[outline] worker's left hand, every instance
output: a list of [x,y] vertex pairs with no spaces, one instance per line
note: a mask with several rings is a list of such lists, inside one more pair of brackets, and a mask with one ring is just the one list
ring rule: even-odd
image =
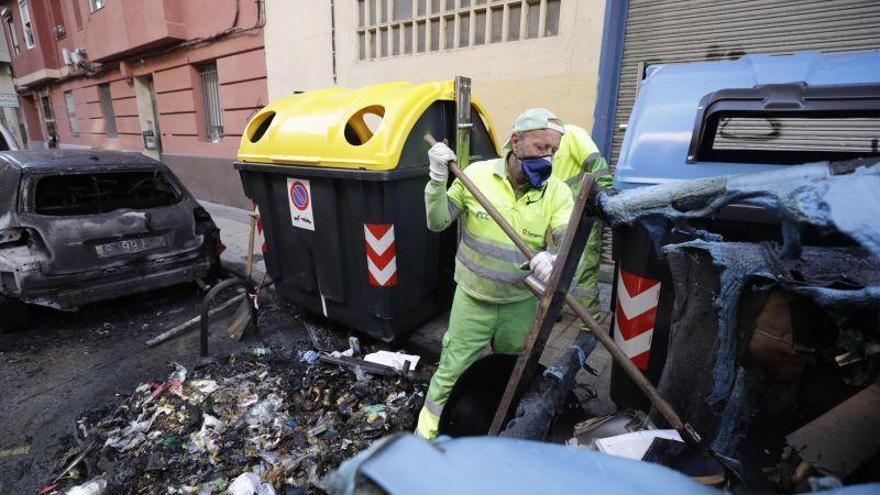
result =
[[552,255],[545,251],[542,251],[538,253],[530,260],[529,265],[532,271],[542,283],[546,284],[548,282],[553,269],[553,264],[555,263],[556,255]]

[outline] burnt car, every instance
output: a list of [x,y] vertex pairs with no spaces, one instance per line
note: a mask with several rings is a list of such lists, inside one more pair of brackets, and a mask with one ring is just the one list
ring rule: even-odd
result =
[[87,304],[200,279],[219,269],[219,255],[223,248],[218,229],[210,216],[164,164],[137,153],[77,150],[0,151],[0,327],[26,326],[30,317],[29,304],[69,311]]

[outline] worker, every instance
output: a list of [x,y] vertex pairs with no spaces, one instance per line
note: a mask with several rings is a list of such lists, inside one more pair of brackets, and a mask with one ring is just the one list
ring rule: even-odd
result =
[[[579,193],[584,172],[593,174],[597,185],[603,188],[611,188],[613,178],[603,157],[585,129],[574,125],[567,125],[559,147],[553,158],[552,175],[565,182],[570,187],[574,199]],[[603,314],[598,312],[598,275],[602,249],[602,222],[597,218],[593,225],[575,276],[576,285],[573,294],[581,305],[590,311],[595,320],[602,322]]]
[[436,144],[428,151],[430,180],[425,189],[425,198],[428,229],[440,232],[461,217],[461,240],[456,258],[455,277],[457,284],[447,330],[443,337],[439,366],[431,380],[425,403],[420,413],[416,433],[427,440],[437,435],[441,413],[455,382],[489,344],[496,353],[515,354],[520,352],[536,311],[537,301],[523,282],[529,274],[524,265],[540,280],[547,282],[556,257],[547,251],[547,233],[560,245],[573,207],[573,199],[566,184],[552,175],[552,158],[565,131],[563,122],[547,109],[530,109],[517,118],[509,141],[501,158],[472,163],[464,172],[537,254],[528,261],[457,178],[447,190],[448,162],[456,159],[454,152],[443,143]]

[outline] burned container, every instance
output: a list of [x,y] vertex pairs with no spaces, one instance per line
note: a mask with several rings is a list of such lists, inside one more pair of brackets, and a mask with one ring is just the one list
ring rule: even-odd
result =
[[[880,51],[825,54],[809,51],[786,56],[748,55],[734,61],[660,65],[650,66],[631,114],[616,169],[615,188],[623,191],[647,186],[723,176],[794,169],[803,163],[877,156],[877,117],[880,111]],[[760,207],[735,202],[704,218],[693,218],[686,227],[661,214],[613,226],[613,250],[616,268],[613,332],[616,342],[655,385],[670,370],[667,355],[678,350],[670,348],[673,310],[685,303],[674,299],[674,282],[664,250],[668,245],[700,238],[748,243],[783,242],[782,219],[770,204]],[[648,408],[647,399],[617,365],[612,372],[611,395],[619,407]],[[681,192],[671,207],[680,214],[706,206],[715,190]],[[801,226],[802,243],[829,245],[829,236]],[[688,392],[697,396],[691,381]]]
[[[264,108],[249,122],[241,141],[237,163],[246,195],[258,206],[267,243],[266,265],[280,295],[297,306],[385,341],[400,339],[450,305],[453,286],[452,276],[457,237],[454,227],[438,234],[427,230],[423,192],[428,179],[428,161],[423,137],[426,133],[455,142],[455,107],[452,81],[413,85],[401,82],[380,84],[353,90],[341,88],[313,91],[287,97]],[[474,123],[471,133],[471,161],[497,157],[495,136],[482,105],[473,99]]]

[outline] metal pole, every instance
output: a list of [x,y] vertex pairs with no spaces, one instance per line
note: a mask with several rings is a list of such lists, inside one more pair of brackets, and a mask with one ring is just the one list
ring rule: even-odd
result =
[[457,162],[461,168],[465,168],[469,165],[470,157],[470,135],[473,124],[471,118],[471,79],[463,76],[456,76],[455,81],[456,125],[456,146]]
[[252,211],[250,214],[250,226],[248,248],[246,263],[246,276],[249,280],[253,275],[254,252],[255,236],[257,220],[257,215]]

